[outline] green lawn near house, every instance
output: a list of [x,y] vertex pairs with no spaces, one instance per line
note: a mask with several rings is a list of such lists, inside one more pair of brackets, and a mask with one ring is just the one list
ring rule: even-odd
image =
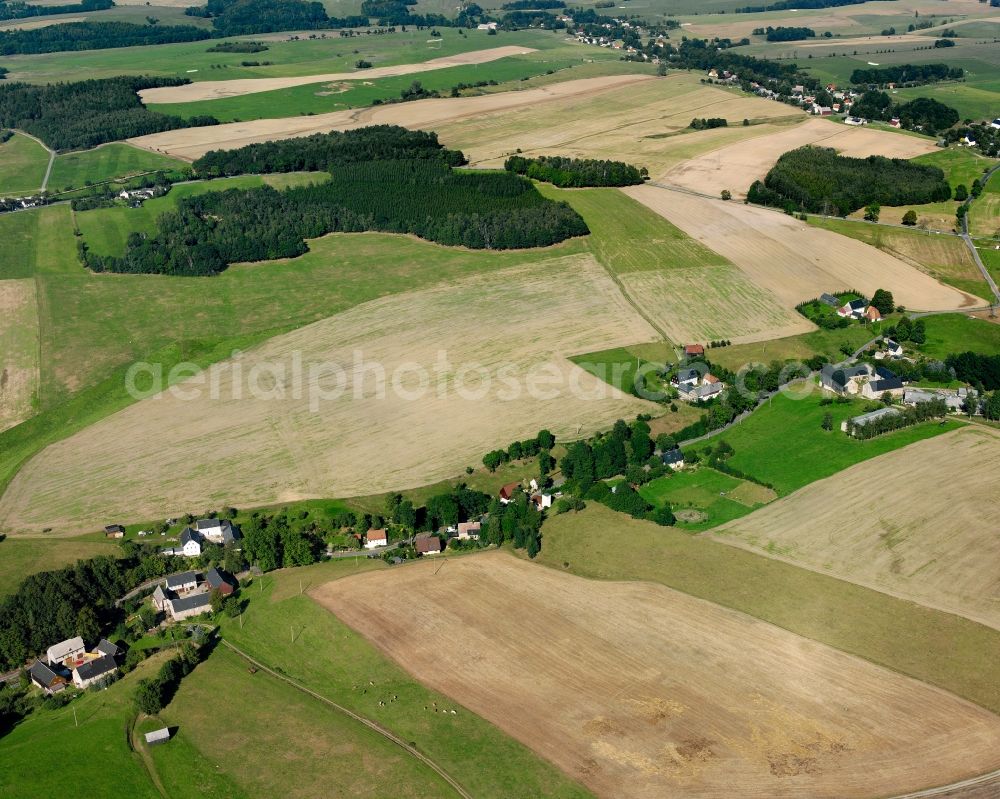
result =
[[[856,463],[953,429],[961,423],[956,421],[928,422],[863,441],[848,436],[840,430],[840,423],[850,417],[858,415],[876,404],[858,400],[847,403],[820,404],[822,395],[817,385],[811,382],[801,386],[802,393],[779,393],[743,421],[715,438],[693,447],[697,450],[709,447],[724,439],[736,452],[728,461],[729,465],[773,487],[779,495],[785,495],[813,481],[827,477]],[[826,412],[833,414],[833,429],[829,432],[821,427]]]
[[706,530],[747,514],[774,498],[775,494],[771,490],[706,467],[688,468],[654,480],[639,489],[639,493],[649,502],[657,506],[669,503],[677,517],[677,529],[695,532]]
[[37,710],[0,739],[0,796],[19,797],[58,796],[64,794],[68,785],[85,786],[88,794],[94,796],[127,796],[136,799],[162,799],[145,772],[141,757],[129,750],[125,733],[135,714],[131,698],[139,679],[152,676],[165,656],[157,656],[144,662],[134,671],[104,691],[86,691],[59,710]]

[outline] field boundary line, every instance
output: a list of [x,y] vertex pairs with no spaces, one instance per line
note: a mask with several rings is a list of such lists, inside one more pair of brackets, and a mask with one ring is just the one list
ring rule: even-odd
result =
[[300,691],[320,701],[370,729],[395,744],[426,765],[452,787],[456,793],[464,799],[473,799],[472,795],[454,778],[432,759],[387,729],[372,720],[360,715],[265,665],[223,638],[220,638],[220,643],[247,661],[255,667],[288,684]]
[[49,155],[49,159],[47,167],[39,192],[45,192],[56,155],[56,152],[38,138],[20,129],[14,129],[17,134],[22,135],[34,141],[44,148]]
[[893,796],[888,799],[929,799],[933,797],[943,796],[953,791],[966,788],[1000,786],[1000,769],[988,773],[945,785]]

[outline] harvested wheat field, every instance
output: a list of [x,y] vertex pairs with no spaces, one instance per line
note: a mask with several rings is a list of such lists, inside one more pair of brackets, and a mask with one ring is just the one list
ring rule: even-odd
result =
[[32,405],[39,384],[39,336],[35,284],[33,279],[0,280],[0,369],[0,431],[15,425],[32,415]]
[[6,31],[11,30],[33,30],[51,26],[51,25],[80,22],[86,21],[84,17],[74,16],[65,17],[59,16],[54,16],[47,18],[23,19],[19,19],[0,21],[0,30]]
[[736,344],[781,338],[811,331],[815,328],[805,317],[777,301],[775,295],[764,289],[731,264],[716,266],[673,267],[668,269],[635,271],[621,275],[620,280],[628,293],[646,316],[674,342],[727,339]]
[[[301,498],[364,495],[427,484],[456,475],[494,447],[550,428],[557,436],[582,434],[657,406],[624,395],[571,363],[566,356],[652,340],[657,337],[590,255],[541,258],[530,265],[486,273],[451,284],[377,299],[271,340],[239,358],[241,379],[233,380],[233,362],[222,364],[215,400],[205,376],[180,385],[201,395],[187,400],[170,392],[142,401],[42,451],[17,474],[0,503],[0,529],[33,533],[50,526],[57,535],[93,529],[108,517],[153,518],[226,503],[240,507]],[[493,384],[483,385],[480,369],[485,369]],[[422,388],[419,370],[425,370],[427,382]]]
[[425,683],[499,726],[602,797],[652,799],[673,796],[701,799],[731,799],[735,785],[744,799],[877,797],[975,775],[1000,764],[1000,718],[957,697],[739,613],[655,584],[590,581],[540,567],[498,551],[436,563],[425,563],[333,581],[312,592],[313,597]]
[[506,46],[430,59],[426,62],[370,68],[353,72],[323,74],[291,77],[257,78],[198,82],[181,86],[146,89],[138,93],[144,103],[178,103],[217,99],[324,82],[352,80],[373,80],[379,78],[413,74],[456,66],[485,63],[507,57],[535,52],[534,48],[515,46]]
[[[442,141],[465,152],[475,166],[501,166],[504,158],[518,150],[531,155],[556,154],[587,158],[624,159],[647,168],[654,178],[685,159],[728,143],[767,134],[804,117],[800,110],[718,87],[704,86],[693,73],[679,73],[630,87],[628,91],[610,91],[584,98],[561,100],[541,106],[523,105],[501,114],[467,118],[435,127]],[[688,127],[693,117],[725,117],[732,127],[694,132]],[[743,128],[742,119],[771,121]]]
[[597,94],[656,79],[651,76],[627,74],[568,81],[522,91],[500,92],[471,97],[429,99],[403,104],[391,104],[303,117],[263,119],[212,126],[208,128],[189,128],[137,137],[127,140],[136,146],[192,161],[212,149],[231,149],[258,142],[299,137],[334,130],[345,130],[377,124],[397,124],[412,128],[435,129],[440,123],[467,117],[506,111],[522,106],[540,104],[566,98],[582,99]]
[[812,118],[798,125],[764,137],[755,138],[750,147],[740,143],[729,145],[687,161],[669,171],[663,178],[663,182],[718,197],[722,190],[729,189],[734,196],[744,197],[752,182],[763,178],[783,153],[810,144],[832,148],[844,156],[865,157],[878,154],[889,157],[908,158],[935,151],[936,147],[931,140],[865,127],[849,127],[820,118]]
[[[832,575],[967,617],[1000,629],[1000,538],[994,521],[1000,514],[1000,494],[997,489],[1000,472],[1000,432],[979,426],[970,426],[859,464],[804,488],[790,496],[713,531],[718,539],[766,552]],[[843,522],[846,507],[854,508],[849,525]]]
[[808,224],[768,209],[700,197],[647,185],[626,188],[622,190],[663,216],[693,238],[705,244],[740,268],[754,283],[769,291],[791,308],[824,292],[853,288],[870,296],[879,286],[892,291],[898,303],[914,310],[951,310],[980,305],[981,300],[939,282],[900,260],[867,244]]

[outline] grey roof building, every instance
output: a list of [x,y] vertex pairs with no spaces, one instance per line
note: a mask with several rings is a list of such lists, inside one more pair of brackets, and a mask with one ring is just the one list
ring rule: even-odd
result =
[[117,669],[117,663],[113,657],[106,655],[100,657],[86,662],[75,668],[73,674],[75,683],[81,688],[86,687],[93,682],[102,678],[113,672]]
[[114,657],[119,654],[119,648],[114,644],[105,639],[101,638],[94,650],[100,652],[104,655]]
[[188,571],[168,577],[166,581],[166,588],[172,590],[178,590],[188,585],[197,584],[197,574],[193,571]]

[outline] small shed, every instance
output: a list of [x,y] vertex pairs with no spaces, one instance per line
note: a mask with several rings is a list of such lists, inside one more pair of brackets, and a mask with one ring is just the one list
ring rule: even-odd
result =
[[144,737],[147,745],[155,745],[165,743],[171,738],[169,728],[162,728],[157,730],[146,733]]

